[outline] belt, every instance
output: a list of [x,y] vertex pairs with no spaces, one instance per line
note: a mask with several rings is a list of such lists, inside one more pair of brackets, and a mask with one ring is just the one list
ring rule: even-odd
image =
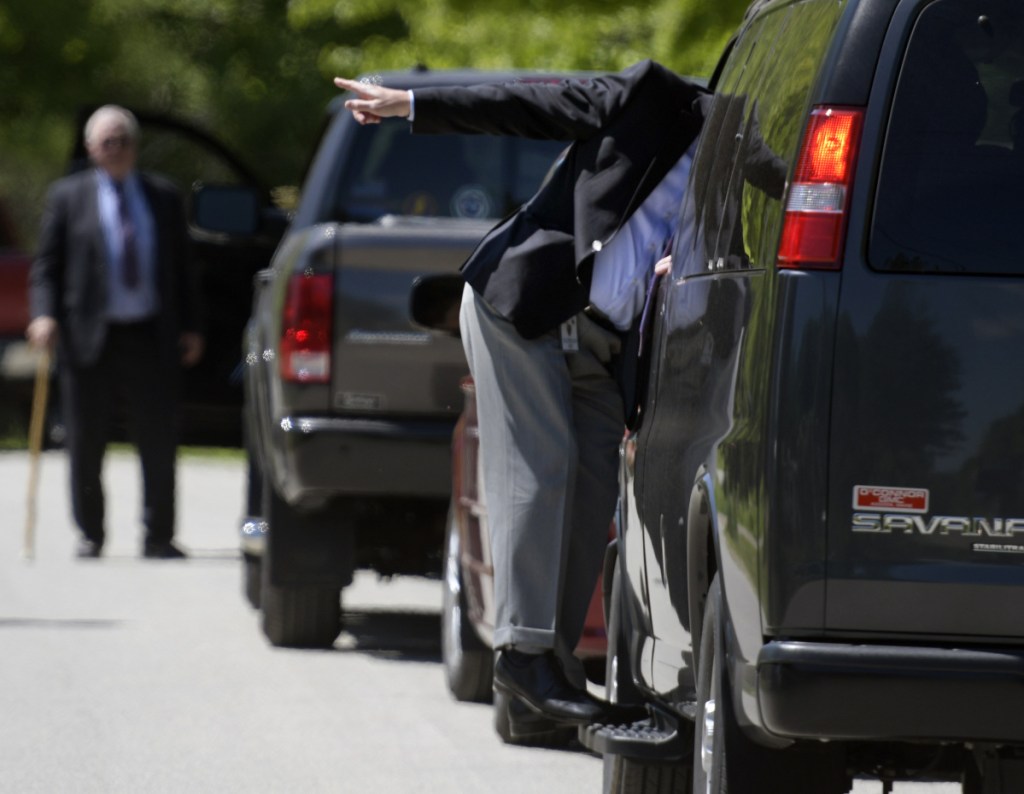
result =
[[583,311],[587,318],[603,329],[621,336],[625,333],[616,327],[612,321],[602,312],[592,305],[588,305]]

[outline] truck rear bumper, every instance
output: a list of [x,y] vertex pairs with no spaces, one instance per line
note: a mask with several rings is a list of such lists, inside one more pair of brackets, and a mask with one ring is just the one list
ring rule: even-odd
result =
[[976,649],[781,641],[771,642],[760,651],[757,664],[759,701],[764,728],[775,735],[791,738],[820,738],[862,740],[894,740],[1024,742],[1024,650],[999,648]]
[[403,421],[360,419],[295,417],[283,419],[274,430],[276,437],[271,446],[282,454],[282,495],[291,504],[318,503],[335,496],[373,496],[418,497],[448,499],[451,491],[451,441],[455,420],[415,420]]

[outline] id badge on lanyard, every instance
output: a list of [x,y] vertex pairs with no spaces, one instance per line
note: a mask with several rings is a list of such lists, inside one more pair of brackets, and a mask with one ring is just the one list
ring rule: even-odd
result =
[[561,345],[563,352],[579,352],[578,318],[573,316],[561,324]]

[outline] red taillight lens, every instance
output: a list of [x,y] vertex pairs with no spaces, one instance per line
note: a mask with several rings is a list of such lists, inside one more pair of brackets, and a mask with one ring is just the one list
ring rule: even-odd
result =
[[801,147],[794,178],[788,193],[778,259],[779,267],[839,269],[848,200],[860,135],[863,113],[860,109],[816,108],[811,114]]
[[330,381],[330,371],[333,301],[333,278],[330,274],[292,275],[288,288],[283,314],[283,322],[279,354],[281,375],[284,380],[307,383],[322,383]]

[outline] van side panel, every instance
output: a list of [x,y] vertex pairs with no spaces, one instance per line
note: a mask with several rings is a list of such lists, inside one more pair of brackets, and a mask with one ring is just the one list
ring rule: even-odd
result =
[[772,371],[775,375],[766,462],[769,473],[761,558],[761,600],[764,634],[774,635],[781,631],[793,636],[820,631],[824,623],[828,447],[835,323],[840,283],[840,273],[785,271],[778,274],[779,293],[775,311],[782,320],[778,329]]

